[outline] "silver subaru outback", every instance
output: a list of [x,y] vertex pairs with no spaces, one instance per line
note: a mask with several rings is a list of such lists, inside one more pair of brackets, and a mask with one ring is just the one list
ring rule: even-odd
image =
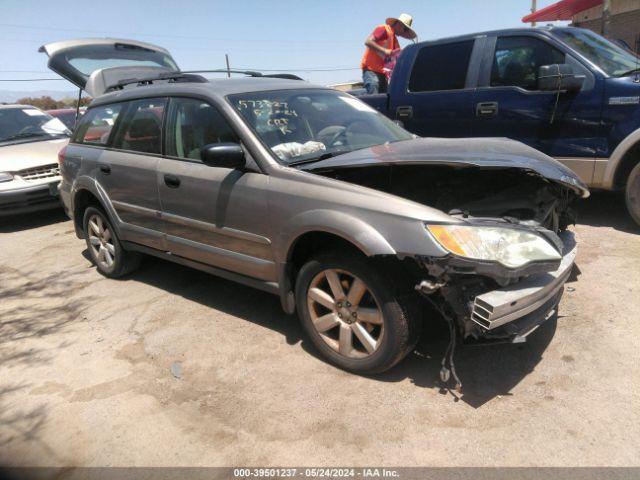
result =
[[522,341],[555,311],[577,254],[573,234],[567,228],[573,221],[571,202],[589,194],[585,185],[568,169],[547,156],[520,143],[504,139],[452,139],[418,138],[350,95],[294,79],[269,77],[250,72],[243,78],[212,80],[179,70],[168,51],[156,46],[135,41],[106,39],[57,42],[40,48],[48,54],[50,67],[95,97],[61,156],[61,199],[100,274],[116,278],[137,268],[142,253],[164,258],[277,294],[286,313],[296,312],[310,340],[329,362],[349,371],[366,374],[387,370],[404,358],[415,346],[423,323],[441,319],[450,324],[451,342],[481,340]]

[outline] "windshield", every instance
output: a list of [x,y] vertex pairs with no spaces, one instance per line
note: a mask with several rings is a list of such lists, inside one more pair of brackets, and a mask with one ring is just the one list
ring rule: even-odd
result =
[[620,47],[599,35],[587,30],[577,29],[569,30],[558,30],[554,32],[558,37],[608,74],[612,76],[620,76],[630,73],[640,65],[640,61],[636,55],[631,52]]
[[312,90],[289,90],[257,92],[228,96],[232,106],[239,111],[246,122],[256,133],[262,141],[283,163],[291,164],[339,154],[359,149],[414,138],[411,134],[364,103],[350,96],[336,91],[316,89]]
[[0,108],[0,142],[5,142],[15,140],[21,140],[40,137],[44,138],[48,137],[67,136],[71,134],[67,128],[59,119],[55,118],[36,108],[22,107],[14,108]]

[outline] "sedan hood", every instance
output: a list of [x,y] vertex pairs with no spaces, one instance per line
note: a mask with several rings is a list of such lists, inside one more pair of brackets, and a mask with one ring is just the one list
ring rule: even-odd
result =
[[5,172],[15,172],[26,169],[45,165],[58,164],[58,153],[68,142],[68,138],[59,138],[50,140],[21,143],[12,145],[7,145],[0,147],[0,171]]
[[589,196],[589,189],[571,170],[552,158],[522,143],[504,138],[467,138],[463,139],[433,138],[418,138],[362,149],[317,162],[300,165],[300,169],[317,172],[343,168],[366,167],[397,164],[402,165],[411,165],[422,164],[478,167],[485,168],[516,168],[532,171],[550,180],[568,187],[584,198]]

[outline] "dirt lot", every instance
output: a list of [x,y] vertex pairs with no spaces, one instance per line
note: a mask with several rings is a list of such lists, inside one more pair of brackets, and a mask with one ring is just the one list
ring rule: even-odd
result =
[[446,337],[438,328],[427,332],[415,353],[389,373],[371,379],[347,374],[320,361],[293,318],[282,314],[277,297],[169,263],[149,258],[133,276],[119,282],[101,277],[83,256],[84,242],[74,236],[71,223],[58,211],[0,223],[0,463],[17,465],[132,466],[342,465],[505,466],[626,466],[639,464],[640,426],[640,348],[640,233],[627,218],[618,196],[595,194],[581,209],[581,223],[576,228],[580,245],[578,263],[581,274],[567,288],[558,315],[532,335],[527,344],[463,348],[456,359],[465,388],[461,400],[439,389],[438,372]]

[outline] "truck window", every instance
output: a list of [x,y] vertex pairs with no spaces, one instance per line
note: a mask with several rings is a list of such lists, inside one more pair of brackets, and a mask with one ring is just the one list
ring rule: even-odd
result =
[[565,63],[565,54],[542,40],[532,37],[501,37],[497,40],[493,62],[490,86],[514,86],[529,90],[537,90],[537,85],[539,66]]
[[409,81],[409,92],[419,92],[445,90],[456,90],[464,88],[469,62],[473,48],[474,40],[470,40],[455,43],[434,45],[423,47],[417,55]]

